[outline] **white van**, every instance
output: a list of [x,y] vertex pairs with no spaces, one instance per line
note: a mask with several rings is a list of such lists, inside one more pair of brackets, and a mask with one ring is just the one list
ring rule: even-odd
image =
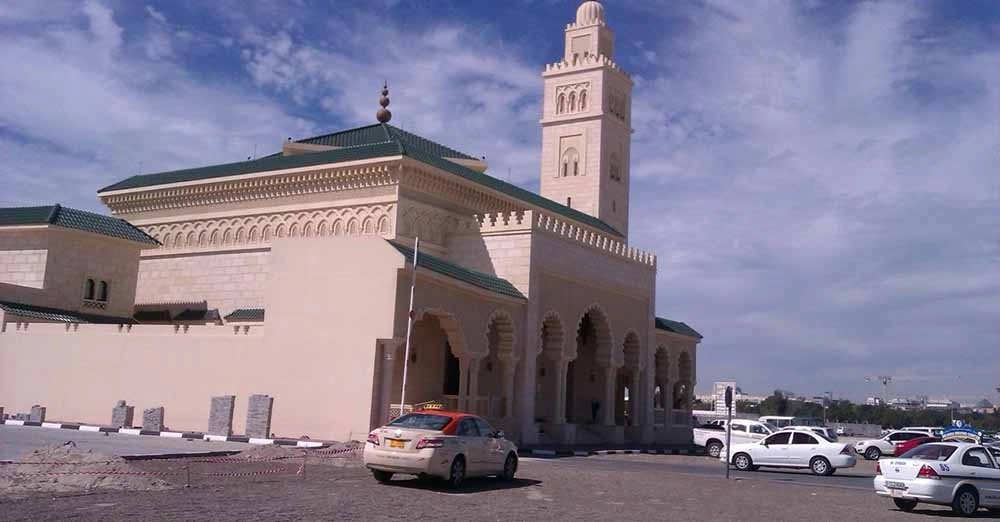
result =
[[788,416],[761,416],[758,421],[766,424],[770,424],[779,428],[784,428],[793,425],[793,421],[796,417]]

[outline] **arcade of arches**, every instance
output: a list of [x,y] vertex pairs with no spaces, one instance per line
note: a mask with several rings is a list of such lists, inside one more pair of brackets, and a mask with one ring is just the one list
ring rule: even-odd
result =
[[[414,323],[407,369],[406,409],[436,404],[446,409],[475,412],[518,439],[543,443],[583,444],[640,442],[644,428],[650,429],[655,439],[669,439],[671,435],[690,432],[691,395],[694,383],[693,352],[697,340],[656,330],[657,345],[649,364],[643,364],[647,353],[638,332],[628,331],[620,342],[614,342],[609,318],[601,308],[594,305],[567,327],[559,313],[545,313],[538,330],[538,342],[531,372],[525,363],[525,347],[517,343],[517,325],[509,313],[492,313],[486,325],[466,325],[446,310],[419,313]],[[400,413],[399,401],[403,383],[403,339],[383,340],[383,369],[390,369],[391,383],[384,380],[379,423]],[[534,392],[528,402],[517,391],[525,385]],[[643,392],[648,377],[650,393]],[[481,338],[472,344],[463,340]],[[530,436],[522,432],[527,424]],[[528,423],[518,420],[528,415]]]

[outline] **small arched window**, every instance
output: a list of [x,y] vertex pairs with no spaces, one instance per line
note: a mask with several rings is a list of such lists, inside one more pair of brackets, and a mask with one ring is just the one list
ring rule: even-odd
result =
[[95,296],[95,281],[89,278],[85,280],[85,281],[83,298],[87,300],[93,300]]
[[586,91],[582,91],[580,95],[579,108],[582,111],[586,110],[587,104],[587,95]]
[[579,175],[579,163],[578,158],[573,158],[573,173],[574,177]]
[[574,93],[570,93],[568,100],[568,108],[569,112],[573,112],[576,111],[576,94]]
[[565,112],[565,94],[560,94],[557,99],[556,110],[556,114],[561,114]]
[[103,280],[99,282],[97,297],[97,300],[103,302],[107,302],[109,293],[109,284]]
[[562,177],[566,177],[568,173],[568,159],[564,157],[562,162],[562,166],[561,173]]

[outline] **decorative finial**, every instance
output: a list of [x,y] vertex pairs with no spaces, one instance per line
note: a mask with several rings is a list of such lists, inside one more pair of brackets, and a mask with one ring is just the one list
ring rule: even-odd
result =
[[381,107],[377,112],[376,116],[378,121],[383,124],[388,123],[391,119],[392,114],[386,107],[391,103],[388,97],[389,91],[387,86],[387,82],[384,82],[383,88],[381,93],[382,95],[379,101]]

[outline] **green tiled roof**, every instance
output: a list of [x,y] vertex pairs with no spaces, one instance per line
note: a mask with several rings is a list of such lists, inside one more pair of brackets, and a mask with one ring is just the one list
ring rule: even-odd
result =
[[685,323],[664,318],[656,317],[655,320],[655,328],[658,329],[701,339],[703,336]]
[[0,208],[0,226],[29,225],[41,225],[45,224],[86,231],[103,235],[157,246],[159,242],[131,224],[124,220],[104,215],[73,209],[56,204],[47,206]]
[[278,155],[267,156],[254,160],[173,171],[133,176],[117,183],[100,189],[98,193],[189,181],[215,178],[332,163],[397,155],[402,154],[402,148],[397,142],[383,142],[308,154],[301,154],[288,156]]
[[27,318],[68,323],[126,324],[132,324],[136,322],[131,318],[95,315],[46,307],[37,306],[5,301],[0,301],[0,308],[7,313]]
[[404,144],[408,149],[414,148],[439,157],[477,160],[479,159],[420,136],[408,132],[388,124],[374,124],[367,126],[309,138],[296,141],[300,143],[341,147],[350,147],[388,141],[398,141]]
[[[418,256],[418,267],[426,269],[452,278],[499,294],[517,298],[526,299],[523,294],[507,280],[481,272],[470,270],[423,252]],[[387,241],[405,256],[407,262],[412,264],[414,252],[412,248],[394,241]]]
[[512,184],[455,163],[445,158],[477,159],[434,142],[386,124],[377,124],[303,140],[299,142],[345,147],[327,151],[286,156],[274,155],[248,161],[181,170],[134,176],[99,190],[98,193],[166,184],[317,165],[398,155],[405,155],[521,201],[527,205],[558,214],[610,234],[621,237],[621,233],[602,220],[556,202]]
[[237,309],[224,317],[227,322],[263,322],[265,317],[265,310],[261,308],[252,308],[248,309]]

